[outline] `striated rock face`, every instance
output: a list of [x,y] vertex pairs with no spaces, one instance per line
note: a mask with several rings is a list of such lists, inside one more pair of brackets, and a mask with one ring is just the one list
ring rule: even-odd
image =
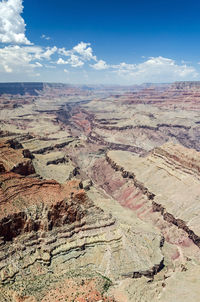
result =
[[[137,217],[133,216],[131,224],[122,222],[123,209],[121,209],[122,215],[112,216],[108,210],[103,210],[88,197],[83,189],[80,189],[80,181],[76,180],[69,181],[61,185],[53,180],[41,180],[33,177],[21,175],[10,171],[2,171],[0,176],[0,279],[2,295],[0,301],[11,301],[13,291],[17,292],[23,287],[23,295],[15,295],[15,299],[25,299],[27,294],[35,299],[47,299],[47,292],[53,288],[53,279],[48,286],[42,287],[42,292],[37,283],[41,276],[45,280],[49,279],[52,273],[56,276],[57,283],[78,272],[84,276],[90,275],[97,279],[97,273],[115,279],[126,277],[139,277],[143,275],[149,277],[153,276],[163,269],[164,265],[161,243],[163,238],[154,230],[143,224],[139,225]],[[12,158],[18,154],[19,150],[12,149]],[[25,280],[21,272],[27,276]],[[145,250],[140,250],[141,244]],[[10,148],[6,145],[8,153]],[[29,289],[32,283],[33,288]],[[101,283],[103,284],[102,276]]]
[[61,183],[65,182],[67,180],[71,179],[71,175],[72,175],[76,168],[70,159],[64,152],[60,151],[53,151],[52,149],[52,152],[45,154],[35,154],[34,157],[33,163],[36,171],[42,178],[47,179],[51,179],[53,174],[53,178],[57,181]]
[[[200,153],[193,150],[189,150],[179,145],[174,145],[169,143],[153,150],[150,155],[144,158],[136,156],[129,152],[121,151],[109,151],[106,157],[107,161],[115,171],[119,171],[124,179],[129,179],[129,184],[136,193],[133,198],[125,201],[124,205],[129,207],[143,220],[151,219],[160,229],[166,241],[177,245],[179,253],[175,253],[172,257],[176,262],[179,257],[185,257],[191,260],[195,255],[187,257],[188,253],[187,249],[192,246],[191,240],[197,247],[195,258],[199,258],[200,239],[199,226],[199,186],[200,182],[199,175],[199,167]],[[193,281],[190,281],[199,269],[199,266],[194,266],[188,263],[182,267],[182,271],[187,271],[187,273],[181,275],[182,282],[187,288],[187,294],[189,289],[194,290],[194,294],[193,298],[194,302],[198,294],[197,285],[197,279],[193,278]],[[159,285],[159,279],[157,284],[158,288],[164,285],[165,291],[161,290],[159,296],[161,301],[172,301],[178,295],[172,290],[180,287],[178,279],[174,288],[174,280],[179,277],[179,273],[175,273],[170,276],[169,280]],[[147,297],[145,299],[145,290],[148,292],[147,296],[152,292],[152,299],[155,294],[153,287],[149,286],[144,290],[144,296],[141,301],[149,301]],[[129,285],[133,289],[128,289],[138,293],[134,296],[135,300],[141,289],[136,290],[133,284]],[[176,229],[179,230],[174,239],[173,234]],[[184,294],[180,293],[180,302],[182,298],[184,300]],[[166,250],[163,254],[167,255],[170,250]],[[143,286],[141,280],[138,286]]]
[[23,301],[44,302],[50,301],[97,302],[147,302],[151,300],[157,302],[186,301],[197,302],[200,296],[198,277],[200,269],[200,239],[199,218],[200,146],[199,83],[189,82],[181,82],[170,85],[157,85],[147,84],[131,87],[78,87],[60,84],[43,84],[41,89],[37,89],[37,82],[32,86],[20,84],[21,91],[0,95],[0,302],[19,302]]
[[152,151],[151,155],[144,158],[139,158],[127,152],[117,151],[110,151],[107,155],[107,159],[115,169],[121,169],[124,176],[132,178],[136,186],[138,186],[143,193],[147,195],[149,199],[153,201],[153,210],[158,211],[162,214],[165,220],[174,224],[188,232],[190,238],[200,247],[200,241],[199,216],[198,218],[200,199],[199,201],[200,191],[199,187],[200,181],[200,154],[194,150],[188,150],[181,146],[168,143],[165,145]]
[[[161,86],[149,85],[149,87],[116,95],[113,95],[103,99],[95,99],[85,104],[81,104],[72,116],[73,121],[78,128],[87,135],[88,141],[94,144],[102,145],[112,150],[126,150],[140,154],[145,154],[154,148],[163,144],[170,140],[175,143],[181,144],[189,148],[193,148],[200,151],[199,140],[199,122],[200,118],[199,113],[199,101],[200,97],[199,90],[199,82],[181,82],[176,84]],[[81,124],[87,125],[87,129]]]
[[[60,226],[71,222],[79,221],[84,216],[84,212],[81,208],[81,201],[83,204],[86,199],[86,197],[83,192],[79,190],[79,184],[73,181],[67,185],[62,187],[56,181],[42,181],[32,178],[25,178],[17,174],[8,172],[0,176],[1,186],[1,212],[0,216],[1,218],[0,237],[3,237],[4,241],[10,241],[17,236],[26,232],[37,231],[42,230],[46,231],[50,230],[55,226]],[[73,195],[74,201],[66,202],[68,197]],[[38,211],[42,205],[42,214]],[[80,203],[79,205],[77,199],[78,199]]]
[[30,151],[26,150],[22,151],[23,150],[16,150],[11,148],[12,144],[10,143],[3,142],[1,143],[0,144],[0,172],[8,171],[12,171],[22,175],[29,175],[35,173],[35,169],[34,168],[31,160],[27,158],[25,158],[24,154],[26,155],[27,153],[30,154]]

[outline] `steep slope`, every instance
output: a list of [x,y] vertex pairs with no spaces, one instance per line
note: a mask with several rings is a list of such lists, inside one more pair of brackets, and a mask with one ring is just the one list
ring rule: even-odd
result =
[[[68,181],[62,185],[53,180],[40,180],[36,178],[22,175],[9,171],[2,171],[0,175],[0,239],[0,256],[1,296],[0,301],[12,301],[12,297],[18,297],[15,293],[25,296],[33,296],[37,301],[41,301],[47,294],[49,290],[53,290],[62,280],[79,275],[83,278],[96,279],[98,274],[109,277],[114,280],[127,276],[140,276],[144,275],[150,278],[164,268],[163,256],[161,248],[162,236],[152,228],[145,224],[140,223],[136,216],[132,216],[133,221],[125,223],[119,215],[111,215],[109,210],[103,210],[92,201],[80,187],[80,181],[76,180]],[[13,163],[14,152],[17,158],[19,151],[12,148],[11,159]],[[43,277],[42,287],[38,284]],[[49,280],[47,285],[43,284]],[[10,155],[8,146],[7,151]],[[143,245],[143,251],[140,250]]]
[[157,85],[145,84],[140,87],[80,87],[58,84],[43,84],[42,90],[21,85],[24,89],[22,95],[1,95],[0,102],[0,301],[27,302],[67,301],[86,302],[102,301],[107,302],[145,302],[198,301],[199,293],[198,275],[200,268],[199,190],[200,174],[200,146],[199,83],[183,82],[170,85]]
[[147,194],[148,198],[152,200],[155,211],[159,211],[166,220],[178,225],[179,228],[182,228],[189,233],[191,232],[190,237],[199,246],[199,239],[195,236],[199,237],[200,233],[199,224],[199,208],[200,202],[199,198],[200,194],[200,173],[200,154],[194,150],[189,150],[181,146],[168,143],[161,147],[154,150],[151,155],[144,158],[137,157],[130,153],[121,151],[110,151],[107,155],[107,159],[115,169],[121,169],[126,177],[131,177],[135,185],[139,187],[143,193]]
[[[189,150],[179,145],[174,145],[169,143],[152,151],[150,155],[144,158],[136,156],[129,152],[121,151],[109,151],[107,154],[107,161],[115,171],[119,171],[125,179],[129,179],[129,185],[133,187],[140,194],[136,194],[129,202],[123,204],[133,210],[142,219],[155,221],[153,222],[161,231],[167,242],[177,247],[177,251],[171,254],[170,249],[170,245],[165,245],[163,251],[167,262],[167,258],[170,257],[174,267],[170,273],[170,262],[168,262],[168,269],[164,278],[155,277],[154,282],[147,286],[146,281],[143,279],[134,284],[131,282],[122,282],[120,286],[122,291],[126,291],[132,294],[127,301],[149,301],[149,297],[158,301],[187,301],[189,296],[191,301],[197,301],[199,293],[198,280],[197,276],[200,270],[199,247],[200,249],[199,224],[199,189],[200,153],[193,150]],[[197,249],[192,248],[191,240],[197,247]],[[180,260],[181,265],[178,269],[177,265]],[[159,215],[156,219],[155,213]],[[143,195],[143,202],[141,197]]]

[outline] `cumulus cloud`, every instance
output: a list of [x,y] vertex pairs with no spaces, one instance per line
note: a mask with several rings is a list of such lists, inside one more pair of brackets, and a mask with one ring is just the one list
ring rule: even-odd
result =
[[[32,62],[32,54],[27,51],[26,48],[23,48],[19,46],[10,46],[0,49],[0,71],[3,72],[3,71],[7,73],[14,72],[18,73],[22,71],[23,70],[29,71],[31,70],[33,66],[31,60]],[[36,48],[36,52],[38,51]]]
[[90,65],[93,69],[98,70],[104,70],[109,68],[109,64],[108,66],[107,63],[103,60],[99,60],[98,62],[92,65]]
[[162,80],[166,79],[169,81],[180,79],[180,80],[189,77],[194,78],[198,76],[198,74],[195,69],[194,67],[186,65],[187,64],[178,64],[172,59],[160,56],[158,57],[152,57],[143,63],[139,64],[138,65],[135,72],[133,72],[133,75],[138,76],[143,75],[144,77],[151,76],[151,75],[157,78],[157,82],[160,78]]
[[96,56],[93,55],[93,51],[91,47],[90,48],[90,43],[81,42],[78,44],[74,47],[73,46],[73,51],[78,53],[82,58],[84,60],[90,61],[91,60],[95,60],[95,61],[97,60]]
[[158,57],[151,57],[143,63],[137,64],[130,64],[122,63],[118,65],[112,65],[112,67],[116,73],[120,76],[126,77],[128,79],[133,82],[143,82],[147,81],[154,82],[168,82],[190,78],[192,79],[197,77],[198,74],[194,67],[183,64],[178,64],[172,59],[160,56]]
[[31,44],[29,40],[26,38],[25,33],[25,23],[22,17],[21,18],[21,14],[23,11],[23,7],[22,2],[23,0],[4,0],[0,2],[0,42],[3,43],[25,44]]
[[126,83],[132,83],[153,82],[169,82],[179,80],[191,79],[196,78],[198,74],[194,67],[188,65],[184,63],[178,64],[172,59],[166,58],[161,56],[157,57],[151,57],[142,63],[136,64],[130,64],[123,62],[115,65],[109,64],[102,60],[97,61],[97,63],[89,65],[96,70],[105,70],[107,69],[110,73],[110,80],[112,77],[112,73],[116,74],[118,78],[113,76],[113,80],[118,82],[122,81]]
[[[151,57],[138,64],[131,64],[124,62],[117,64],[110,64],[103,60],[99,59],[94,54],[90,43],[81,42],[71,49],[59,48],[55,46],[51,47],[43,47],[31,45],[12,45],[0,48],[0,74],[11,75],[24,74],[36,76],[36,69],[40,68],[41,73],[47,68],[60,68],[59,65],[68,65],[69,69],[63,69],[66,73],[70,72],[70,67],[75,68],[82,68],[82,76],[85,70],[81,67],[85,65],[92,68],[96,76],[98,71],[104,71],[105,76],[102,80],[102,82],[108,77],[111,82],[129,84],[147,82],[170,82],[178,80],[189,80],[197,77],[198,74],[195,68],[183,62],[179,64],[175,62],[175,60],[169,58],[165,58],[161,56],[157,57]],[[94,82],[93,75],[90,82]],[[55,80],[52,74],[52,80]]]
[[60,57],[57,61],[58,66],[59,65],[63,65],[68,64],[68,61],[66,61],[61,58]]
[[[21,15],[23,11],[23,0],[0,0],[0,43],[10,43],[11,45],[0,48],[0,71],[1,75],[7,75],[12,74],[14,76],[19,74],[28,75],[37,75],[36,69],[42,71],[46,68],[62,68],[58,65],[68,65],[69,68],[82,68],[82,75],[85,71],[82,67],[85,65],[92,68],[95,75],[99,71],[104,71],[105,77],[108,76],[111,82],[139,83],[144,82],[169,82],[177,80],[194,79],[199,75],[194,67],[190,66],[188,62],[183,61],[179,64],[172,59],[161,57],[151,57],[147,59],[143,56],[144,62],[137,64],[131,64],[124,62],[119,63],[115,65],[98,58],[94,53],[90,43],[81,42],[70,49],[54,47],[46,47],[34,46],[27,38],[25,34],[25,29],[26,25]],[[44,34],[40,37],[48,41],[51,38]],[[64,72],[68,72],[68,69],[64,69]],[[20,47],[18,44],[22,44]]]
[[68,60],[69,64],[73,67],[79,67],[84,65],[84,63],[80,58],[80,57],[73,54],[69,57],[71,58]]
[[66,50],[63,46],[63,48],[59,48],[58,51],[59,54],[65,56],[71,56],[72,53],[74,53],[70,50]]
[[[8,73],[21,74],[25,73],[29,75],[31,74],[35,74],[34,71],[37,68],[43,68],[44,66],[41,61],[47,62],[51,59],[51,55],[56,51],[55,48],[50,49],[48,48],[44,48],[44,49],[38,46],[21,46],[17,45],[11,46],[12,45],[1,48],[0,49],[0,73]],[[40,62],[37,61],[40,60]]]
[[97,59],[95,55],[93,55],[93,51],[91,47],[90,48],[90,43],[81,42],[79,43],[71,49],[67,50],[64,48],[62,48],[58,49],[58,54],[69,58],[66,60],[62,59],[64,58],[59,58],[57,62],[57,64],[68,64],[75,68],[77,67],[81,67],[88,61],[97,61]]
[[73,67],[80,67],[84,65],[84,62],[77,56],[73,54],[71,54],[70,58],[67,60],[62,59],[64,58],[59,58],[56,63],[59,65],[66,65],[68,64],[72,66]]
[[53,54],[55,54],[57,51],[57,47],[55,46],[53,47],[47,47],[46,51],[42,53],[41,57],[49,60]]
[[117,65],[110,65],[110,67],[117,70],[122,73],[126,72],[124,73],[130,72],[130,71],[135,69],[137,65],[135,64],[128,64],[124,62],[121,63]]

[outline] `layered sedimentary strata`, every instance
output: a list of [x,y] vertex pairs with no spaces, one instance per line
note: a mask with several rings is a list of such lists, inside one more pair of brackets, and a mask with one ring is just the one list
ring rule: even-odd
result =
[[52,175],[56,181],[62,183],[71,178],[75,172],[76,167],[75,167],[70,159],[64,152],[60,151],[54,151],[44,154],[35,154],[35,157],[33,161],[34,166],[37,173],[44,179],[52,179]]
[[[13,292],[23,291],[23,295],[29,294],[37,299],[44,298],[48,290],[54,288],[53,280],[48,287],[38,288],[38,281],[42,275],[45,280],[50,279],[49,274],[55,273],[57,282],[71,274],[80,273],[87,269],[87,274],[83,272],[83,277],[90,272],[95,279],[98,274],[115,279],[125,276],[145,275],[150,277],[158,273],[164,266],[161,245],[162,237],[154,229],[150,230],[145,224],[141,225],[134,215],[132,223],[125,223],[121,225],[119,217],[112,216],[108,210],[103,210],[92,201],[80,187],[80,181],[73,180],[61,185],[53,180],[41,180],[33,177],[21,175],[10,171],[2,171],[0,175],[0,214],[0,260],[0,268],[2,299],[1,301],[5,301],[5,290],[7,294],[7,301],[11,301]],[[19,150],[13,150],[17,155]],[[143,251],[139,248],[143,245]],[[29,288],[32,283],[33,289]]]
[[[128,293],[123,297],[129,301],[149,301],[149,296],[156,301],[172,301],[177,298],[180,301],[186,301],[190,291],[194,292],[190,299],[195,302],[199,294],[198,287],[198,278],[194,277],[199,273],[199,236],[198,209],[199,203],[198,199],[199,193],[199,153],[194,150],[189,150],[181,146],[171,144],[167,144],[152,151],[152,154],[143,159],[128,152],[120,151],[109,151],[107,154],[107,161],[114,171],[118,171],[126,181],[129,187],[127,191],[124,183],[118,181],[118,185],[124,197],[118,195],[115,187],[110,188],[112,193],[124,206],[129,208],[136,213],[141,220],[147,221],[151,220],[156,227],[159,228],[166,241],[163,248],[163,252],[165,256],[165,262],[168,267],[165,276],[157,275],[151,285],[147,284],[145,280],[141,278],[137,281],[123,281],[120,285],[120,289],[116,289],[115,295],[119,297],[119,291]],[[184,291],[179,290],[181,286],[184,286]],[[174,267],[170,273],[170,268]],[[196,245],[196,248],[191,246]]]
[[200,265],[199,222],[199,183],[200,179],[199,140],[200,136],[199,93],[199,83],[184,82],[165,85],[146,85],[131,87],[80,87],[58,84],[43,84],[42,90],[27,91],[20,95],[3,94],[0,98],[0,269],[0,301],[32,301],[36,302],[57,301],[98,301],[113,302],[186,301],[197,302],[199,294],[198,274]]
[[22,149],[16,150],[12,148],[17,148],[16,146],[20,146],[19,142],[17,145],[16,145],[11,141],[7,143],[3,141],[1,142],[0,143],[0,170],[1,172],[10,171],[16,172],[16,173],[24,175],[29,175],[35,173],[35,170],[32,163],[31,159],[26,157],[31,157],[31,153],[27,150],[20,150]]
[[[124,94],[115,95],[102,99],[95,99],[85,104],[80,104],[81,112],[88,116],[84,116],[85,124],[89,122],[91,131],[89,135],[85,132],[90,142],[104,145],[111,149],[127,150],[141,154],[165,143],[170,139],[175,143],[183,144],[186,147],[200,150],[199,143],[199,122],[200,118],[199,113],[199,85],[194,83],[193,84],[189,83],[178,83],[171,85],[167,85],[163,88],[162,86],[154,86],[134,91],[130,91]],[[79,127],[84,118],[76,113],[72,116],[77,126]],[[177,89],[180,85],[183,89]]]
[[152,151],[151,155],[144,158],[137,157],[130,153],[119,151],[110,151],[107,155],[107,159],[113,167],[120,170],[121,168],[124,177],[131,177],[136,187],[140,188],[142,192],[146,194],[153,203],[154,211],[159,211],[163,215],[164,219],[175,224],[189,233],[190,238],[199,246],[199,237],[200,233],[199,228],[199,219],[198,215],[199,211],[199,197],[200,193],[199,186],[200,157],[199,153],[194,150],[188,150],[181,146],[168,143],[165,145]]

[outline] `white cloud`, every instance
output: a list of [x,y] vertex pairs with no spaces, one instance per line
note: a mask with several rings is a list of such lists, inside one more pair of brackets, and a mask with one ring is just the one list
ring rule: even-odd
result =
[[116,69],[120,72],[130,72],[130,71],[135,69],[137,65],[133,64],[128,64],[124,62],[121,63],[117,65],[110,65],[111,68]]
[[23,0],[4,0],[0,2],[0,42],[2,43],[29,44],[31,44],[29,40],[26,38],[25,33],[25,23],[22,17],[21,18],[21,14],[23,11],[23,7],[22,2]]
[[130,64],[123,62],[119,64],[114,65],[108,64],[103,60],[99,60],[96,64],[90,65],[93,69],[98,70],[103,70],[107,69],[110,73],[110,79],[112,79],[111,73],[117,74],[118,79],[113,75],[113,81],[129,83],[155,82],[169,82],[178,80],[182,80],[190,78],[192,79],[199,76],[194,67],[183,64],[177,64],[174,60],[160,56],[158,57],[151,57],[142,63],[136,64]]
[[0,48],[0,73],[6,72],[7,73],[22,74],[26,73],[25,74],[29,75],[34,73],[35,68],[44,68],[43,64],[37,61],[39,60],[37,59],[47,61],[45,60],[50,60],[52,52],[53,54],[55,50],[55,49],[44,48],[44,49],[38,46],[20,46],[16,45],[14,46],[7,46],[3,48]]
[[48,60],[50,59],[52,55],[56,53],[58,49],[57,48],[56,46],[52,47],[47,47],[47,50],[46,51],[42,53],[41,58],[44,58]]
[[122,63],[118,65],[113,65],[112,68],[116,69],[115,72],[120,76],[126,77],[130,81],[139,83],[147,81],[150,82],[170,82],[178,80],[183,80],[188,78],[192,79],[197,77],[198,74],[194,67],[183,64],[177,64],[173,59],[165,58],[160,56],[158,57],[152,57],[142,63],[138,64],[130,64]]
[[42,34],[41,38],[46,40],[50,40],[51,38],[50,37],[45,35],[46,34]]
[[96,64],[90,65],[90,66],[96,70],[104,70],[109,68],[109,67],[105,61],[101,60],[99,60]]
[[93,60],[93,61],[97,61],[97,59],[95,55],[93,55],[93,51],[91,47],[90,48],[90,43],[81,42],[79,43],[71,49],[67,50],[64,48],[62,48],[58,49],[58,54],[63,55],[61,56],[70,57],[66,60],[62,59],[64,58],[59,58],[57,62],[57,64],[68,64],[75,68],[78,67],[82,67],[85,63],[85,62]]
[[35,62],[35,67],[43,67],[43,65],[41,63],[37,62]]
[[68,59],[69,64],[73,67],[80,67],[84,65],[84,63],[80,58],[80,57],[73,54],[72,54],[69,60]]
[[[14,79],[20,75],[24,77],[27,75],[27,77],[36,76],[36,70],[40,69],[40,76],[44,75],[46,69],[54,68],[63,73],[64,70],[57,65],[68,65],[68,67],[79,68],[85,65],[91,67],[93,71],[92,73],[88,73],[88,83],[91,79],[91,83],[98,80],[101,82],[105,82],[108,76],[110,83],[129,84],[147,82],[170,82],[178,80],[191,80],[196,78],[198,74],[194,67],[190,66],[185,63],[178,64],[173,59],[161,57],[163,56],[149,58],[138,64],[131,64],[124,62],[117,64],[110,64],[103,60],[98,60],[96,56],[94,55],[89,43],[81,42],[71,49],[52,47],[43,47],[31,45],[25,45],[21,46],[17,45],[12,45],[0,48],[0,74],[2,79],[4,79],[4,75],[7,75],[7,79],[11,78]],[[46,75],[48,72],[48,80],[52,77],[52,81],[55,81],[54,72],[51,73],[46,71]],[[81,80],[85,71],[82,67],[81,73],[75,72],[75,73]],[[98,77],[98,71],[103,71],[103,78],[100,72]],[[64,69],[66,73],[70,72],[70,69]]]
[[75,46],[72,51],[76,52],[81,56],[83,60],[88,60],[86,61],[94,60],[96,61],[97,60],[96,56],[93,55],[93,51],[91,47],[90,48],[90,43],[81,42]]
[[71,50],[67,50],[64,48],[59,48],[58,51],[59,54],[65,56],[70,56],[73,52]]
[[68,64],[68,61],[65,61],[61,58],[60,57],[57,61],[58,66],[59,65],[63,65]]
[[13,72],[17,72],[15,73],[26,71],[30,71],[33,67],[32,62],[31,64],[32,58],[32,54],[28,52],[27,53],[26,47],[14,46],[9,46],[4,48],[0,49],[0,71]]
[[[23,11],[23,0],[0,0],[0,43],[11,43],[12,45],[0,48],[0,73],[3,79],[6,74],[8,79],[12,73],[13,78],[19,75],[28,76],[40,76],[34,71],[39,68],[41,74],[47,68],[57,68],[63,75],[63,70],[57,65],[67,65],[76,68],[85,66],[90,66],[93,70],[92,74],[97,75],[98,71],[104,71],[104,75],[103,82],[108,75],[111,82],[137,83],[146,82],[171,82],[177,80],[191,80],[197,78],[199,75],[194,67],[190,66],[188,62],[182,60],[180,64],[176,63],[173,59],[161,57],[153,57],[146,59],[143,55],[144,62],[137,64],[131,64],[124,62],[115,65],[108,63],[101,59],[97,59],[97,57],[94,53],[90,43],[81,42],[70,49],[51,47],[47,47],[33,46],[30,41],[26,38],[25,31],[26,25],[21,15]],[[43,33],[41,38],[47,40],[52,39]],[[81,69],[80,79],[86,70]],[[64,72],[68,73],[68,69],[64,69]],[[54,73],[52,73],[52,80],[54,80]],[[95,80],[92,75],[91,82]],[[23,44],[23,46],[19,46],[16,44]],[[87,79],[89,83],[90,78]]]
[[11,73],[12,71],[12,70],[8,65],[4,64],[3,67],[6,73]]
[[158,78],[165,79],[163,78],[170,80],[170,81],[178,79],[183,79],[188,76],[192,78],[194,78],[198,75],[194,67],[183,64],[180,65],[176,63],[173,59],[165,58],[161,56],[157,57],[155,57],[149,58],[146,62],[138,64],[136,72],[135,70],[135,75],[142,75],[147,76],[147,74],[149,75],[156,76],[158,81],[160,79]]
[[71,54],[69,59],[67,60],[62,59],[64,58],[59,58],[56,63],[59,65],[64,65],[68,64],[72,66],[73,67],[80,67],[84,65],[84,63],[80,58],[80,57],[73,54]]

